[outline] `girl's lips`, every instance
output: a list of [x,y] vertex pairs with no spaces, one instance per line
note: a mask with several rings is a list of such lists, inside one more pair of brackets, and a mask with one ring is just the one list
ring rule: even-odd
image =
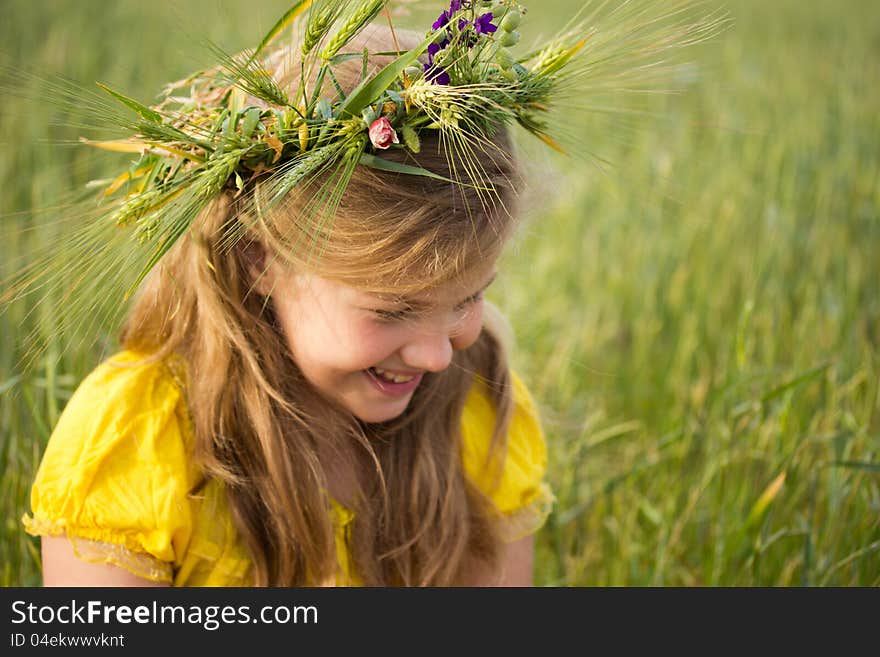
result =
[[414,391],[421,381],[423,374],[415,375],[413,379],[409,381],[401,383],[396,383],[386,380],[368,369],[363,372],[373,386],[386,395],[393,397],[397,397],[404,396]]

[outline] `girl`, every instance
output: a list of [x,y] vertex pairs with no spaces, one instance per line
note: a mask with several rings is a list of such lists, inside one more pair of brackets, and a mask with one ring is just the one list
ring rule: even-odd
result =
[[[194,585],[527,585],[532,583],[532,535],[546,518],[553,498],[545,479],[546,451],[539,420],[525,384],[509,369],[505,322],[482,297],[496,275],[496,262],[515,228],[518,176],[508,128],[516,123],[557,150],[549,131],[550,109],[565,91],[581,103],[577,82],[593,81],[591,103],[615,88],[634,90],[665,82],[670,50],[708,37],[718,23],[681,24],[686,1],[655,15],[651,3],[625,3],[609,11],[610,29],[577,27],[529,54],[512,56],[525,10],[514,1],[452,0],[424,36],[372,26],[385,0],[298,0],[254,50],[233,58],[220,52],[221,66],[170,85],[161,104],[151,108],[107,88],[127,114],[119,119],[134,137],[95,146],[138,154],[129,169],[103,185],[110,202],[93,221],[79,222],[69,266],[56,278],[24,280],[22,293],[58,289],[76,304],[59,304],[59,324],[91,326],[113,289],[138,293],[121,334],[123,351],[105,361],[81,384],[55,428],[34,483],[26,531],[42,537],[45,584]],[[276,36],[293,21],[294,44],[267,55]]]
[[[545,447],[536,410],[523,383],[509,370],[503,320],[482,297],[496,275],[496,262],[515,225],[516,168],[506,129],[495,120],[483,131],[471,116],[436,116],[418,109],[417,89],[426,96],[455,80],[438,80],[441,49],[471,51],[497,29],[492,15],[454,2],[434,26],[443,37],[419,48],[420,37],[374,28],[343,40],[349,53],[411,52],[417,68],[400,66],[399,89],[388,88],[352,119],[363,127],[338,129],[340,167],[321,166],[284,188],[271,173],[334,143],[325,130],[345,121],[366,67],[398,66],[401,57],[353,58],[323,69],[288,47],[257,66],[241,58],[224,62],[241,76],[236,86],[218,84],[212,73],[193,83],[194,93],[173,116],[165,106],[135,109],[146,118],[162,112],[163,124],[204,143],[204,117],[216,122],[227,152],[244,142],[266,154],[257,162],[240,155],[219,188],[147,276],[121,333],[123,351],[105,361],[81,384],[53,431],[32,490],[32,515],[23,518],[28,532],[42,537],[44,582],[48,585],[529,585],[532,581],[532,533],[543,523],[552,500],[545,476]],[[158,140],[141,127],[139,169],[154,166],[145,185],[135,187],[116,209],[117,216],[150,190],[165,193],[175,179],[220,156],[216,147]],[[311,107],[291,101],[331,76],[336,95]],[[288,115],[280,114],[249,76],[283,93]],[[156,223],[147,230],[150,208],[132,219],[147,242],[164,229]],[[305,39],[324,13],[345,3],[326,2],[311,11]],[[187,205],[174,198],[153,214],[166,216]],[[457,149],[448,136],[468,135]],[[359,3],[374,15],[381,3]],[[354,144],[357,160],[344,160]]]

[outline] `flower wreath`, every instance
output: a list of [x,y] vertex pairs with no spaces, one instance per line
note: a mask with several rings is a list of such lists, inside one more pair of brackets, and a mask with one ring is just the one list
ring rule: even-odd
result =
[[[226,189],[240,194],[251,181],[260,178],[251,202],[257,216],[262,216],[298,185],[329,173],[320,190],[322,217],[331,218],[357,165],[474,187],[483,199],[496,193],[473,156],[477,149],[486,149],[498,127],[518,125],[553,149],[563,152],[557,129],[571,122],[571,112],[585,112],[584,99],[596,100],[624,92],[666,90],[676,71],[671,54],[717,33],[725,20],[715,15],[690,18],[693,0],[630,0],[620,3],[586,2],[568,27],[527,52],[514,54],[527,11],[517,0],[451,0],[414,48],[380,53],[350,50],[353,39],[384,12],[389,0],[296,0],[255,48],[232,56],[213,46],[220,64],[167,86],[156,105],[149,106],[99,83],[115,102],[90,100],[98,119],[110,120],[130,136],[122,139],[84,142],[94,147],[138,155],[117,177],[91,183],[101,188],[101,201],[72,247],[65,245],[68,268],[57,264],[58,251],[31,268],[9,288],[8,299],[35,293],[45,299],[51,289],[91,301],[61,312],[66,329],[98,321],[94,306],[106,305],[103,315],[119,313],[118,289],[127,298],[190,226],[200,212]],[[275,76],[271,45],[290,26],[298,36],[302,72],[293,90],[284,90]],[[418,166],[418,159],[382,157],[390,148],[418,154],[426,131],[437,131],[450,161],[451,180]],[[360,83],[346,93],[339,84],[333,70],[345,62],[361,66]],[[568,114],[560,110],[565,100],[574,101]],[[467,182],[457,177],[458,170],[467,171]]]

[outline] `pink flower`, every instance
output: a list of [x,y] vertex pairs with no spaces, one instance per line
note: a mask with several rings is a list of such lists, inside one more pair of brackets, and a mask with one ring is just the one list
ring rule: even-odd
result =
[[381,117],[372,122],[369,129],[369,137],[372,143],[375,148],[384,150],[389,148],[391,144],[398,144],[399,140],[396,132],[391,125],[390,121],[385,117]]

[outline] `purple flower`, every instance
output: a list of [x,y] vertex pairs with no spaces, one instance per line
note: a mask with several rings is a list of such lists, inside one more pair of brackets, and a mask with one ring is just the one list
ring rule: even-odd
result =
[[435,84],[446,86],[450,84],[451,80],[449,75],[443,67],[435,66],[432,64],[424,64],[423,68],[426,80]]
[[487,12],[478,17],[474,22],[477,34],[485,34],[497,32],[497,25],[492,24],[493,16],[492,12]]
[[[472,4],[471,0],[451,0],[449,9],[442,12],[432,26],[433,30],[437,31],[446,28],[446,36],[441,42],[429,44],[427,49],[428,55],[428,63],[423,66],[427,80],[436,84],[445,85],[450,85],[450,76],[444,68],[434,64],[434,58],[440,51],[448,46],[450,42],[451,32],[448,26],[454,15],[463,8],[470,8]],[[493,32],[498,28],[490,23],[493,17],[491,13],[485,13],[474,24],[477,34]],[[458,32],[465,32],[471,24],[466,18],[460,17],[457,24]],[[467,48],[471,48],[476,45],[477,39],[472,31],[465,36]]]
[[[466,8],[470,6],[470,2],[467,0],[451,0],[450,6],[448,10],[444,10],[439,16],[437,20],[432,25],[433,30],[438,30],[447,25],[455,13],[461,10],[462,6]],[[459,26],[461,30],[461,20]]]

